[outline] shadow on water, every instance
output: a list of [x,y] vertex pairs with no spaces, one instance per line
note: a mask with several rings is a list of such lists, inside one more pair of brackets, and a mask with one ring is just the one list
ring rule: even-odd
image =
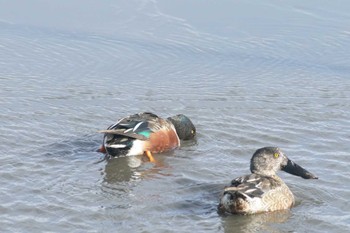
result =
[[223,186],[219,184],[203,183],[195,183],[198,181],[187,179],[182,179],[175,181],[178,185],[176,191],[172,190],[166,195],[171,195],[171,191],[184,198],[174,200],[174,201],[168,203],[168,207],[171,209],[176,209],[176,213],[181,213],[182,216],[206,216],[210,217],[217,216],[217,204],[218,198],[220,194],[220,187]]
[[[97,150],[101,143],[101,139],[96,135],[92,135],[86,134],[88,135],[83,135],[79,137],[73,137],[63,140],[62,140],[35,148],[32,153],[42,155],[42,154],[47,157],[54,157],[64,159],[62,158],[68,157],[72,160],[83,160],[85,159],[91,161],[90,155],[91,156],[97,159],[93,161],[98,160],[101,156],[96,158],[96,155],[103,155],[97,152]],[[39,149],[39,154],[37,151]]]
[[284,211],[279,211],[250,215],[234,215],[226,216],[222,217],[222,224],[225,233],[238,232],[281,232],[275,224],[280,224],[285,222],[291,217],[291,213],[288,209]]

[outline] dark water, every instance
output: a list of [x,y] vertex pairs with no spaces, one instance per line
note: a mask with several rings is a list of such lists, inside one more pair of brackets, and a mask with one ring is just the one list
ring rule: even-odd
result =
[[[87,1],[15,1],[0,2],[0,152],[0,226],[1,232],[345,232],[350,230],[350,172],[349,168],[350,110],[350,4],[346,1],[219,1]],[[290,158],[318,176],[320,180],[305,180],[280,172],[296,197],[296,206],[289,211],[249,216],[219,217],[216,212],[220,192],[231,179],[249,172],[249,159],[257,148],[271,145],[281,147]],[[198,134],[196,143],[184,144],[181,149],[156,156],[157,164],[142,163],[139,158],[121,158],[101,162],[103,155],[96,152],[103,137],[95,132],[105,128],[120,117],[141,111],[152,111],[164,117],[179,113],[187,114],[197,126]]]

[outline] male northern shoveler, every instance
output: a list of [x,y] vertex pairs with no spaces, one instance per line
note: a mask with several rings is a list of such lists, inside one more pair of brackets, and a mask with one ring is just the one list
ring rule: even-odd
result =
[[112,125],[106,130],[102,130],[98,132],[104,133],[103,145],[100,150],[101,152],[105,152],[111,156],[126,156],[146,154],[151,162],[155,162],[152,153],[158,153],[170,150],[180,146],[180,140],[189,140],[194,138],[196,134],[196,130],[193,124],[189,118],[182,114],[177,115],[166,119],[161,118],[154,114],[147,112],[140,113],[128,116],[121,119],[116,123]]
[[252,174],[236,178],[232,181],[230,186],[225,188],[218,207],[218,211],[221,215],[225,213],[232,214],[250,214],[280,210],[290,209],[294,203],[294,196],[288,187],[276,173],[278,170],[282,170],[291,174],[307,179],[318,179],[317,177],[292,161],[288,159],[286,155],[277,147],[263,147],[265,148],[258,149],[251,158],[250,167]]

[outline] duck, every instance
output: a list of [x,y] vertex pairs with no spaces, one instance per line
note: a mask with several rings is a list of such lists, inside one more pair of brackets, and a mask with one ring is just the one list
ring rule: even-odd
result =
[[232,180],[230,185],[224,188],[218,207],[218,214],[240,214],[244,215],[290,209],[294,205],[295,201],[293,194],[286,184],[280,177],[276,175],[277,171],[281,170],[296,176],[306,179],[317,179],[319,178],[291,160],[277,147],[264,147],[255,151],[250,161],[250,168],[251,174],[242,176]]
[[100,130],[99,133],[104,133],[103,144],[99,150],[101,152],[105,153],[110,157],[132,156],[139,155],[146,155],[150,162],[155,162],[153,154],[165,152],[180,147],[182,139],[183,141],[194,139],[196,135],[196,129],[193,123],[187,116],[180,114],[166,118],[162,118],[151,112],[142,112],[121,118],[116,123],[111,125],[105,130]]

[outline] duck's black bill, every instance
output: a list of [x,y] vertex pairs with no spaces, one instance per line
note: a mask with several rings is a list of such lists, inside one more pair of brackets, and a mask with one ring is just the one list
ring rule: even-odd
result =
[[294,175],[299,176],[305,179],[318,179],[318,177],[317,177],[300,166],[292,161],[288,159],[287,165],[286,165],[281,169],[284,171]]

